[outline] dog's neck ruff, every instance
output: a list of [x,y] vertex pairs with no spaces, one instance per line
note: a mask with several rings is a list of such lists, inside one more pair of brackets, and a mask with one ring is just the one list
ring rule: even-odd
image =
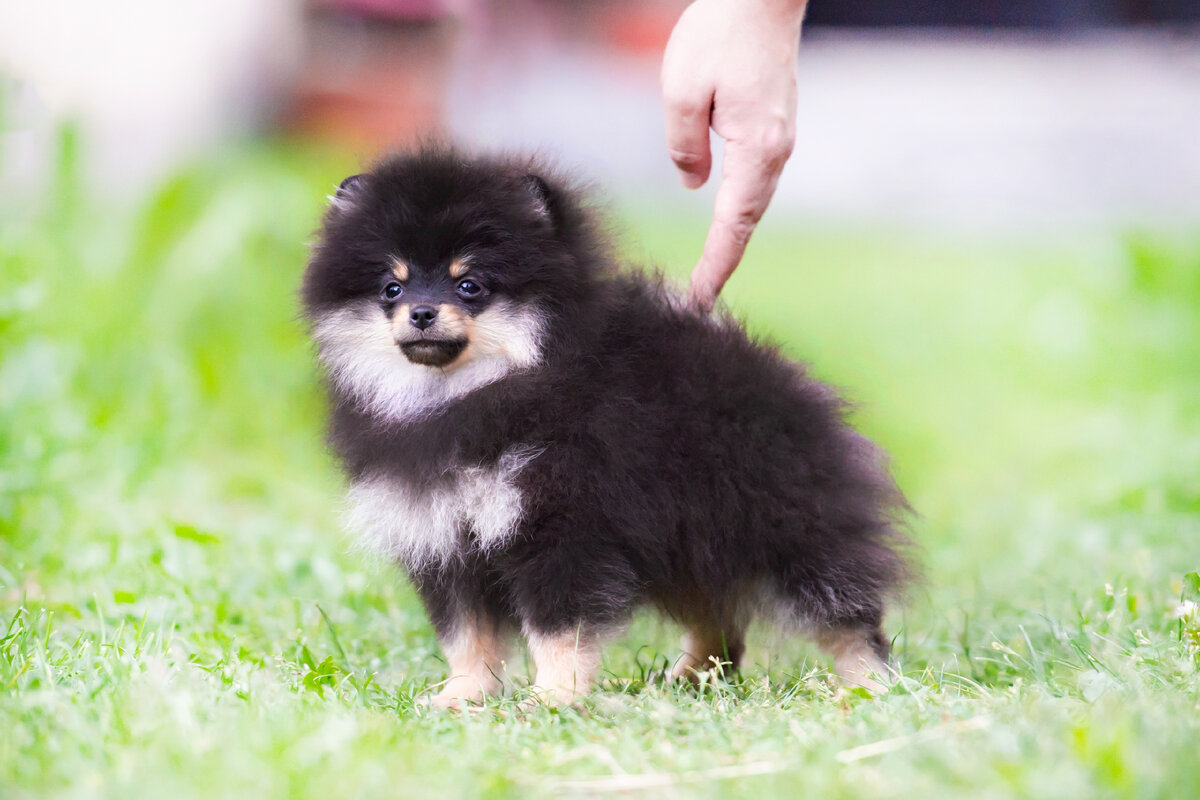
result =
[[511,373],[536,366],[541,360],[545,320],[536,310],[501,299],[474,319],[474,336],[456,363],[443,368],[415,364],[407,360],[395,343],[387,317],[376,304],[366,300],[320,315],[314,329],[320,358],[336,388],[348,396],[367,414],[391,422],[414,422],[435,414],[448,404]]
[[515,483],[518,473],[542,452],[537,447],[510,447],[493,466],[460,468],[428,486],[418,486],[382,472],[369,473],[352,484],[347,496],[346,527],[362,549],[391,560],[397,560],[413,571],[444,563],[469,547],[487,553],[510,540],[523,516],[522,496]]

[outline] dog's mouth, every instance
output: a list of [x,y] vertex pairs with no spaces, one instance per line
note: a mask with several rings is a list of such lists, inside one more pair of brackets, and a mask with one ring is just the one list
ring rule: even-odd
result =
[[411,362],[416,364],[434,367],[443,367],[454,361],[463,351],[469,343],[464,339],[420,339],[400,343],[399,347],[406,358]]

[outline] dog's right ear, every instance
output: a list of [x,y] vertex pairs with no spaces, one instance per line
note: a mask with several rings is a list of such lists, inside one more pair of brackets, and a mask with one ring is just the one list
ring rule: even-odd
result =
[[533,174],[527,174],[522,178],[535,215],[552,227],[557,228],[559,223],[558,206],[557,199],[547,182],[537,175]]
[[360,193],[366,178],[365,174],[357,174],[345,178],[339,185],[334,194],[329,196],[331,206],[338,210],[346,210],[353,206],[356,198]]

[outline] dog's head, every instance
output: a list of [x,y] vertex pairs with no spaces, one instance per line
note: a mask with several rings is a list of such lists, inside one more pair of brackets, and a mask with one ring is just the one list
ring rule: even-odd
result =
[[569,192],[529,170],[529,165],[500,160],[467,160],[449,150],[426,150],[416,154],[391,158],[367,173],[343,180],[333,198],[304,281],[303,300],[323,360],[336,387],[371,412],[392,418],[420,416],[465,393],[540,363],[550,315],[584,291],[592,268],[581,244],[587,238],[585,217]]

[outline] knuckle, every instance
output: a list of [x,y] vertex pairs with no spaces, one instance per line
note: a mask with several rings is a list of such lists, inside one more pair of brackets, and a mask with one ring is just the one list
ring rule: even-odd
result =
[[786,121],[779,120],[767,125],[761,132],[758,141],[760,151],[769,163],[776,164],[786,161],[791,154],[794,146],[795,136],[794,127]]
[[704,103],[692,95],[683,93],[664,93],[664,105],[671,114],[684,119],[691,119],[707,112]]
[[672,161],[678,166],[682,168],[700,167],[706,162],[706,154],[700,152],[675,148],[669,148],[669,155]]

